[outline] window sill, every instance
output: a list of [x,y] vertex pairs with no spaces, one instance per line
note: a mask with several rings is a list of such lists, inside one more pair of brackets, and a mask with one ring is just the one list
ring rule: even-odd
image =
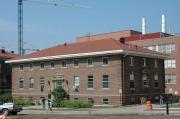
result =
[[95,67],[93,65],[89,65],[86,67]]
[[73,66],[73,68],[79,68],[79,66]]
[[94,90],[94,88],[87,88],[87,90]]
[[49,68],[53,70],[54,69],[56,68]]
[[61,67],[62,69],[66,69],[68,67]]
[[45,69],[40,69],[41,71]]
[[103,88],[103,90],[109,90],[109,88]]
[[109,66],[109,64],[102,64],[102,66]]

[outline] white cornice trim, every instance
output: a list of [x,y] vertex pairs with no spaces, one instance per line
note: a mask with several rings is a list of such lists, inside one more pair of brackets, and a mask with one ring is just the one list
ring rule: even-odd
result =
[[45,57],[31,58],[26,59],[10,60],[6,61],[6,63],[22,63],[26,62],[41,61],[54,60],[58,59],[73,58],[82,57],[97,56],[106,55],[121,54],[129,55],[138,56],[150,57],[153,58],[166,59],[167,57],[166,55],[162,55],[149,53],[143,52],[130,51],[118,50],[110,50],[112,51],[107,51],[95,52],[85,53],[71,54],[65,55],[49,56]]

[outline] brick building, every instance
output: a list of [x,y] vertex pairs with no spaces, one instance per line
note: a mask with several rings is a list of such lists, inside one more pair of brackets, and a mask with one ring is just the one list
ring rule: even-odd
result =
[[82,101],[94,100],[94,104],[127,104],[136,103],[140,102],[141,97],[151,97],[152,100],[157,99],[160,94],[164,94],[165,89],[164,64],[164,60],[167,56],[163,54],[140,47],[123,43],[125,39],[117,40],[111,39],[98,40],[92,41],[77,42],[70,44],[66,43],[50,48],[44,50],[19,57],[6,61],[12,65],[12,90],[13,97],[17,98],[28,99],[32,99],[36,102],[42,98],[47,96],[53,89],[59,85],[63,86],[68,93],[71,100],[84,100]]
[[144,34],[141,33],[141,32],[130,30],[126,30],[124,31],[112,32],[94,35],[81,37],[78,37],[76,41],[79,42],[91,40],[98,40],[98,38],[102,38],[106,36],[108,38],[113,38],[117,40],[121,37],[125,37],[125,41],[128,43],[140,46],[145,47],[158,52],[165,53],[169,55],[169,59],[166,59],[164,64],[165,66],[165,70],[166,88],[166,93],[169,93],[175,95],[180,95],[180,87],[179,89],[180,83],[180,57],[178,52],[180,51],[180,36],[175,36],[170,34],[159,32]]
[[12,80],[11,71],[11,66],[9,64],[5,64],[5,61],[12,58],[16,57],[17,55],[14,54],[6,51],[4,49],[0,49],[0,94],[5,94],[3,93],[11,92],[11,84]]
[[[180,36],[176,36],[168,35],[169,34],[164,35],[164,33],[152,33],[150,34],[140,35],[136,35],[136,38],[128,37],[125,39],[129,42],[128,43],[134,44],[140,46],[142,46],[155,51],[168,54],[170,56],[168,60],[167,58],[164,63],[165,67],[165,77],[166,89],[166,93],[169,93],[175,95],[180,95],[180,57],[179,53],[180,49]],[[141,38],[148,35],[155,36],[154,34],[160,34],[153,38],[149,38],[147,37],[143,39]]]

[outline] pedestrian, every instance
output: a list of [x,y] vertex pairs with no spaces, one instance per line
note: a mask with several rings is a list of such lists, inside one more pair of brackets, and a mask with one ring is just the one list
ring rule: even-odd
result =
[[163,104],[163,97],[164,96],[160,95],[160,104]]
[[48,107],[51,112],[53,112],[52,109],[52,102],[49,98],[48,101]]
[[47,99],[43,98],[42,99],[42,107],[45,108],[45,100]]

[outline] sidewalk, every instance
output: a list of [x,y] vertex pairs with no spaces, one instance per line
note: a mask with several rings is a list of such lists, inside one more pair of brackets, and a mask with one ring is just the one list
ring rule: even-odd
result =
[[[116,108],[97,108],[85,109],[87,108],[79,109],[61,108],[53,108],[53,112],[48,112],[51,114],[84,114],[122,114],[127,115],[131,114],[140,115],[166,115],[166,111],[165,104],[163,105],[153,104],[153,111],[147,111],[146,109],[146,105],[136,105],[124,106]],[[41,106],[33,106],[29,107],[24,107],[22,112],[18,113],[19,114],[47,114],[46,110],[41,108],[43,107]],[[169,114],[172,115],[180,115],[180,108],[176,108],[176,109],[170,107],[169,110]]]

